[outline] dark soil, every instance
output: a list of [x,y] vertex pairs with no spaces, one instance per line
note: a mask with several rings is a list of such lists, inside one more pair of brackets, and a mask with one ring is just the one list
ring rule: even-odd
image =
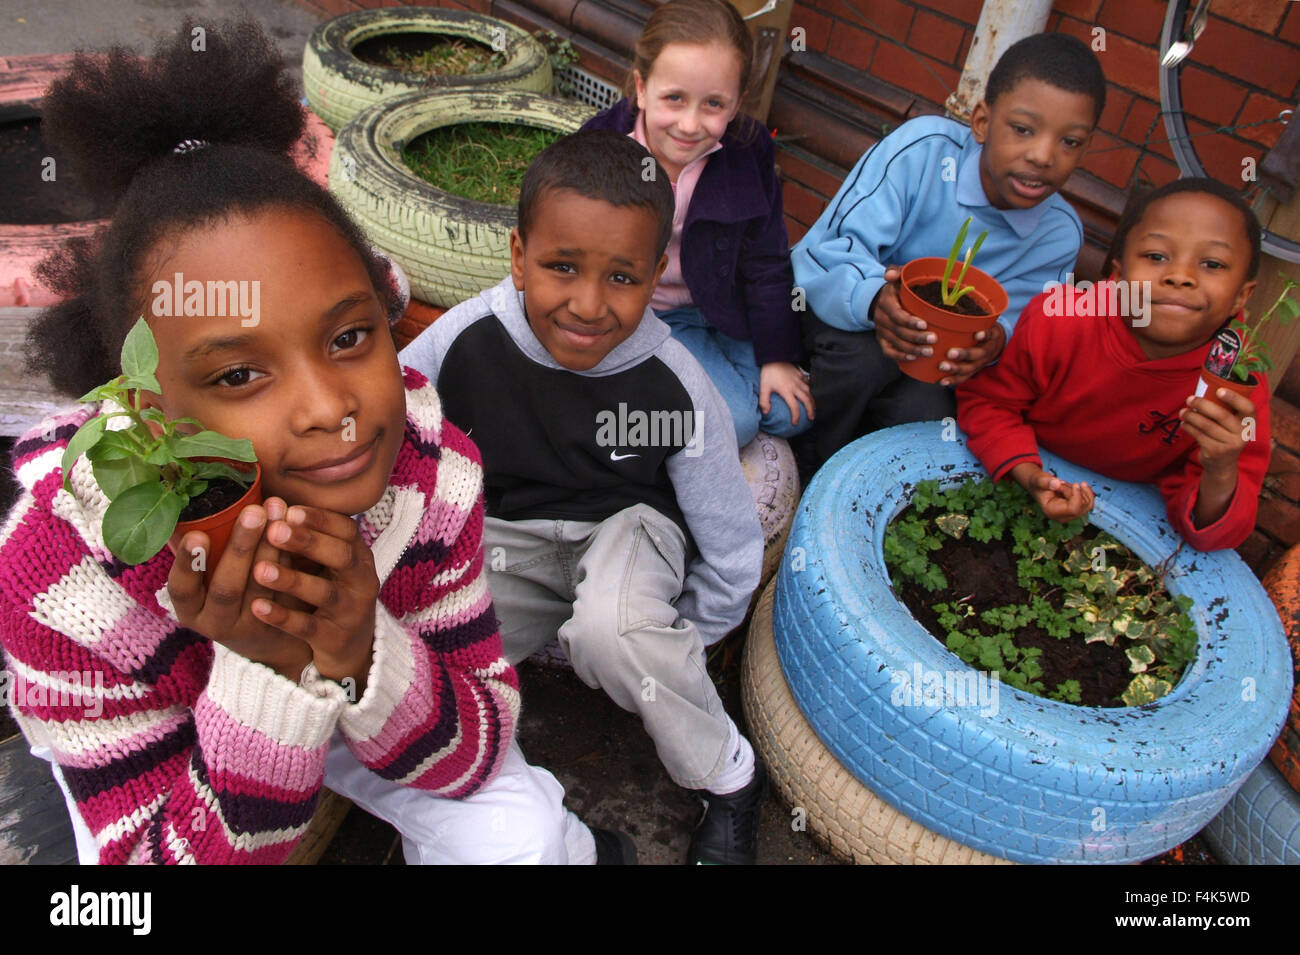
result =
[[216,514],[239,501],[247,491],[247,487],[227,478],[221,478],[210,482],[204,493],[190,500],[181,513],[180,521],[198,520]]
[[[944,634],[932,605],[941,603],[954,604],[965,599],[978,613],[995,607],[1028,604],[1030,594],[1016,583],[1016,560],[1009,543],[997,539],[986,544],[967,537],[959,540],[946,538],[941,548],[929,556],[942,569],[951,586],[931,593],[911,581],[895,582],[895,589],[914,616],[933,635]],[[1132,679],[1125,650],[1130,643],[1121,637],[1111,647],[1100,641],[1087,645],[1078,634],[1059,640],[1037,626],[1028,626],[1012,638],[1020,649],[1039,648],[1044,651],[1039,661],[1043,669],[1042,683],[1048,693],[1065,680],[1074,679],[1081,685],[1081,705],[1105,707],[1125,706],[1119,698]],[[1062,606],[1063,595],[1044,595],[1058,611]],[[1087,527],[1082,536],[1087,540],[1097,535],[1096,527]]]
[[949,306],[944,303],[942,297],[942,280],[937,280],[930,282],[910,286],[912,292],[924,301],[936,307],[956,314],[975,317],[985,316],[990,313],[978,304],[971,294],[966,294],[953,305]]
[[[32,109],[20,109],[16,117],[13,110],[0,111],[0,181],[6,184],[0,191],[0,222],[23,225],[75,222],[103,218],[111,214],[111,206],[97,202],[88,196],[60,155],[49,148],[42,138],[40,117]],[[48,182],[42,175],[52,168],[53,180]],[[54,160],[53,167],[43,161],[48,157]]]

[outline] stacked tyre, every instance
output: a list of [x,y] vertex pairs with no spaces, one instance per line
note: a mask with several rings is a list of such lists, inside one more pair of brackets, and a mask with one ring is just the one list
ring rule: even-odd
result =
[[[915,482],[933,478],[948,486],[984,472],[962,443],[942,440],[942,424],[935,422],[880,431],[847,447],[819,472],[800,503],[776,583],[772,627],[779,668],[802,717],[847,774],[830,774],[832,806],[850,797],[877,814],[882,800],[899,815],[867,824],[868,834],[901,826],[904,842],[918,838],[908,823],[993,857],[1023,862],[1134,862],[1161,854],[1194,834],[1216,815],[1266,753],[1282,723],[1291,691],[1290,658],[1277,614],[1248,568],[1231,551],[1206,554],[1181,549],[1155,489],[1109,480],[1047,454],[1043,465],[1068,481],[1088,480],[1098,492],[1092,522],[1117,537],[1150,565],[1168,561],[1168,587],[1193,599],[1192,615],[1200,637],[1197,658],[1171,694],[1147,706],[1108,709],[1079,707],[1031,696],[1002,684],[994,707],[899,693],[917,673],[970,673],[967,666],[924,630],[895,596],[884,564],[882,539],[889,521],[906,506]],[[770,734],[755,733],[770,763],[788,762],[799,723],[787,714]],[[747,709],[767,706],[756,687],[773,680],[774,659],[761,659],[761,638],[749,648]],[[841,853],[881,862],[898,854],[876,844],[847,845],[857,837],[840,824]],[[820,817],[808,804],[810,828],[831,840],[836,822]],[[824,764],[795,768],[806,780],[828,779]],[[936,862],[951,858],[954,850],[937,841],[925,854]]]
[[[406,8],[399,10],[366,10],[347,14],[322,22],[310,35],[303,57],[303,86],[309,105],[335,132],[362,110],[398,95],[445,86],[474,89],[509,88],[550,94],[553,82],[549,56],[541,44],[518,27],[497,19],[459,10]],[[398,39],[415,34],[431,34],[462,38],[498,51],[506,62],[498,68],[480,73],[431,78],[364,63],[354,52],[359,45],[388,35]]]
[[589,107],[532,92],[488,89],[478,91],[450,88],[433,95],[420,91],[381,102],[357,114],[338,134],[330,161],[329,187],[377,247],[395,259],[407,273],[415,299],[448,308],[496,284],[509,273],[509,235],[517,220],[515,207],[463,199],[430,185],[407,168],[401,155],[405,146],[433,129],[465,122],[498,122],[523,124],[566,133],[575,131],[595,112]]
[[[1205,831],[1205,835],[1222,861],[1238,864],[1300,864],[1300,685],[1293,692],[1288,719],[1267,760],[1256,769]],[[1300,680],[1300,545],[1291,549],[1264,577],[1263,586],[1273,600],[1287,633],[1296,675]]]

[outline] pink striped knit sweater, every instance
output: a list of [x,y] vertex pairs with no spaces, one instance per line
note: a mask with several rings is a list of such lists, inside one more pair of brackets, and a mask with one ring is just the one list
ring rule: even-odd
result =
[[503,658],[483,569],[481,469],[477,449],[463,433],[444,420],[435,390],[419,372],[404,369],[408,411],[405,437],[385,496],[359,519],[364,539],[374,554],[381,586],[372,665],[365,695],[350,704],[339,686],[321,677],[303,687],[179,625],[167,600],[166,581],[173,559],[168,549],[136,568],[123,565],[105,549],[98,527],[107,504],[83,456],[72,469],[72,494],[62,490],[61,455],[72,434],[92,413],[87,407],[66,414],[21,437],[14,448],[14,466],[24,491],[0,532],[0,635],[17,719],[29,740],[50,745],[105,863],[279,863],[306,831],[322,784],[329,740],[337,728],[360,761],[385,778],[455,798],[473,794],[496,774],[514,730],[520,704],[516,674]]

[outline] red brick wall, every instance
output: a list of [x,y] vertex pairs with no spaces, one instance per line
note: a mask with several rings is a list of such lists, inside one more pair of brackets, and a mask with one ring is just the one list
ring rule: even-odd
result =
[[[1281,110],[1294,107],[1300,94],[1300,3],[1287,0],[1214,0],[1211,18],[1184,71],[1183,92],[1191,130],[1199,135],[1195,146],[1211,176],[1240,184],[1245,157],[1259,161],[1281,132],[1282,124],[1274,122],[1225,134],[1209,130],[1275,118]],[[1107,104],[1090,149],[1081,166],[1109,184],[1127,192],[1136,177],[1160,184],[1178,176],[1162,121],[1151,127],[1159,112],[1157,68],[1159,35],[1166,6],[1165,0],[1056,0],[1047,29],[1070,33],[1092,44],[1094,27],[1103,28],[1105,47],[1097,53],[1108,81]],[[938,109],[956,85],[983,1],[979,0],[796,0],[790,26],[804,26],[808,48],[926,99]],[[830,196],[816,184],[796,177],[786,196],[794,201],[790,227],[801,235]]]

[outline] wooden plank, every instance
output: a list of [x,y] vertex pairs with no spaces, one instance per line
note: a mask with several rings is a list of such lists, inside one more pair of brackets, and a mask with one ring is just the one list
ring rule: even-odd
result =
[[54,391],[43,377],[32,375],[24,371],[24,344],[28,328],[42,309],[23,307],[0,307],[0,436],[18,436],[55,411],[67,409],[73,404],[73,400]]
[[0,743],[0,865],[27,864],[77,864],[77,855],[74,834],[66,803],[48,762],[31,755],[26,739],[20,735]]
[[351,801],[328,789],[322,788],[316,809],[307,831],[286,860],[285,865],[315,865],[337,832],[352,805]]
[[[1300,281],[1300,263],[1291,263],[1265,254],[1261,256],[1257,288],[1248,304],[1248,312],[1252,318],[1263,314],[1276,300],[1287,279]],[[1300,348],[1300,320],[1286,326],[1272,320],[1260,334],[1260,339],[1270,346],[1275,369],[1269,375],[1271,390],[1275,392]],[[1271,215],[1265,215],[1260,218],[1270,231],[1294,240],[1300,239],[1300,189],[1288,202],[1278,205]],[[1292,296],[1300,300],[1300,290],[1292,290]]]

